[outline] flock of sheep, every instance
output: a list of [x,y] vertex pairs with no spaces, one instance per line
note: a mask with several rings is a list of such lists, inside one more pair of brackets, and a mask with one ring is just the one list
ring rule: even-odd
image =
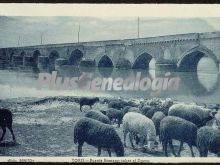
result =
[[[126,140],[128,134],[129,136],[130,142],[133,149],[136,149],[133,141],[143,149],[147,149],[153,152],[157,150],[160,143],[162,143],[162,146],[165,156],[168,156],[167,147],[169,146],[174,156],[180,156],[181,151],[184,143],[188,144],[192,155],[194,158],[193,146],[197,147],[201,157],[208,157],[208,151],[214,153],[218,156],[220,155],[220,137],[219,118],[220,112],[215,108],[200,106],[195,104],[175,103],[170,99],[160,100],[162,99],[152,98],[154,99],[145,100],[139,103],[131,102],[133,101],[115,100],[110,100],[104,99],[101,103],[108,103],[108,108],[104,110],[92,110],[86,113],[82,119],[78,120],[74,128],[74,143],[78,143],[78,156],[82,156],[82,147],[85,142],[90,145],[94,146],[98,148],[98,156],[102,155],[100,150],[104,149],[108,151],[110,157],[113,150],[117,156],[126,156],[124,152],[124,147],[127,147]],[[89,105],[92,109],[92,105],[101,100],[97,98],[82,98],[79,100],[80,110],[83,105]],[[116,131],[114,126],[111,125],[116,121],[119,128],[122,123],[124,138],[123,143]],[[180,143],[179,149],[176,155],[172,141],[177,139]],[[157,140],[157,136],[159,136],[159,143]]]
[[[105,99],[101,101],[97,98],[84,98],[79,99],[80,109],[82,111],[83,106],[88,105],[92,109],[92,106],[97,102],[104,104],[108,104],[108,108],[100,110],[89,110],[84,116],[76,122],[74,129],[74,143],[78,145],[78,156],[82,156],[82,147],[85,142],[90,145],[94,146],[98,148],[98,156],[101,156],[101,149],[106,149],[110,157],[112,150],[118,156],[125,156],[124,147],[127,147],[126,140],[128,134],[133,150],[137,145],[142,149],[147,149],[153,152],[158,150],[158,145],[162,144],[163,151],[166,157],[168,154],[167,150],[168,144],[174,156],[180,156],[181,151],[184,143],[188,144],[192,155],[194,158],[193,146],[197,147],[198,150],[201,157],[207,157],[209,151],[220,157],[220,113],[217,108],[206,107],[194,104],[177,103],[170,99],[161,100],[156,98],[145,100],[139,102],[131,101],[127,101],[119,99],[111,100]],[[6,127],[8,127],[12,135],[14,143],[15,141],[15,137],[12,128],[12,114],[9,109],[0,108],[0,125],[3,131],[2,137],[0,139],[0,143],[3,139],[6,131]],[[123,141],[122,141],[113,125],[116,121],[118,127],[122,126],[124,137]],[[172,141],[177,139],[180,143],[179,149],[176,155]],[[159,136],[159,141],[157,140],[157,136]],[[135,146],[133,141],[135,141]]]

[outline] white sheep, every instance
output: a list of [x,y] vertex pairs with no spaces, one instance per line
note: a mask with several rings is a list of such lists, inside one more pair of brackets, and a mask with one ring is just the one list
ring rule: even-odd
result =
[[134,146],[132,140],[133,135],[138,135],[140,140],[140,146],[143,147],[144,147],[145,144],[148,144],[148,148],[152,151],[155,151],[157,142],[156,141],[156,131],[155,126],[152,120],[141,114],[136,112],[129,112],[125,114],[123,118],[123,123],[124,141],[124,145],[126,148],[126,137],[128,132],[129,134],[129,136],[132,147],[134,148]]
[[206,126],[209,126],[215,129],[220,129],[220,111],[216,111],[216,113],[213,119],[206,123]]

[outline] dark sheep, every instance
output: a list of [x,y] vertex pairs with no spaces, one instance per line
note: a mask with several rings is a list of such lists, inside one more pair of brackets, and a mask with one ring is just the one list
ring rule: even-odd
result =
[[111,122],[115,119],[116,119],[118,123],[118,126],[119,128],[121,123],[122,125],[122,119],[124,115],[122,111],[112,108],[110,108],[106,110],[106,116],[108,116],[108,118],[109,118]]
[[160,135],[159,134],[160,123],[163,118],[166,117],[164,113],[162,112],[158,112],[154,113],[154,114],[152,118],[152,122],[153,120],[156,130],[156,135]]
[[111,101],[109,100],[106,98],[105,98],[99,103],[103,104],[107,104]]
[[131,107],[132,106],[125,106],[122,111],[123,111],[124,114],[126,114],[129,110]]
[[183,109],[174,109],[176,110],[172,110],[168,112],[169,117],[170,116],[174,116],[179,117],[186,120],[191,122],[198,126],[198,127],[203,125],[203,121],[202,120],[199,116],[198,114],[193,111],[188,111],[187,109],[187,111]]
[[93,105],[100,100],[99,99],[98,97],[93,98],[89,98],[83,97],[82,98],[81,97],[79,101],[80,107],[80,111],[82,111],[82,106],[86,105],[90,106],[91,110],[92,109],[92,105]]
[[211,127],[207,126],[206,126],[199,128],[197,135],[197,147],[199,151],[200,155],[200,157],[207,157],[208,155],[208,151],[212,152],[213,153],[217,154],[218,157],[220,157],[220,131],[219,129],[215,129]]
[[152,109],[152,107],[148,105],[146,105],[144,106],[140,108],[139,108],[142,114],[144,114],[146,117],[146,113],[151,109]]
[[136,112],[140,113],[140,112],[139,108],[130,106],[125,106],[122,111],[123,111],[123,113],[124,115],[129,112]]
[[110,101],[108,105],[108,108],[114,108],[120,110],[126,106],[127,106],[125,101],[119,100],[115,101]]
[[138,107],[138,104],[133,101],[128,101],[127,104],[127,106],[136,107]]
[[203,108],[199,106],[195,105],[180,104],[176,104],[172,106],[171,106],[168,113],[169,116],[176,116],[182,118],[191,122],[195,124],[199,127],[205,126],[208,121],[213,119],[214,117],[214,111],[210,110],[206,110]]
[[146,114],[147,117],[151,119],[153,117],[154,113],[156,113],[158,110],[157,109],[152,107]]
[[140,109],[141,113],[147,117],[150,118],[154,117],[153,116],[156,112],[160,112],[164,113],[164,109],[162,109],[158,107],[155,107],[146,105]]
[[159,108],[160,110],[159,111],[163,112],[167,117],[169,109],[174,103],[174,101],[168,98],[166,99],[165,100],[161,105]]
[[84,142],[85,142],[90,145],[94,146],[98,148],[98,156],[102,155],[101,154],[101,150],[102,148],[107,149],[109,156],[111,156],[111,149],[113,149],[117,156],[124,156],[124,149],[123,144],[119,136],[113,126],[106,124],[103,123],[99,121],[85,117],[84,117],[77,122],[74,128],[74,144],[78,143],[78,156],[82,156],[82,147]]
[[16,142],[15,136],[13,132],[12,125],[13,120],[12,118],[12,114],[10,110],[4,108],[0,108],[0,125],[3,131],[2,137],[0,138],[0,142],[2,141],[5,135],[6,131],[6,127],[10,130],[13,140],[13,142]]
[[154,112],[159,111],[163,112],[167,117],[168,113],[169,108],[175,103],[169,98],[167,98],[164,100],[157,98],[153,98],[149,100],[147,100],[140,105],[140,109],[144,112],[142,113],[146,115],[148,110],[149,110],[149,107],[154,108],[154,110],[151,110],[149,113],[148,111],[148,116],[146,117],[152,117]]
[[85,116],[86,117],[94,119],[106,124],[111,124],[110,120],[109,119],[107,116],[98,111],[90,111],[86,113]]
[[114,108],[120,110],[124,108],[125,106],[129,106],[136,107],[137,105],[133,102],[131,101],[127,102],[123,100],[112,100],[114,101],[110,101],[108,105],[108,108]]
[[168,116],[161,120],[160,125],[160,140],[162,143],[163,149],[166,157],[167,155],[168,157],[167,148],[167,144],[169,143],[171,149],[174,156],[177,156],[174,151],[174,149],[172,143],[172,139],[178,140],[181,142],[178,153],[178,156],[180,156],[180,153],[182,149],[183,143],[186,142],[190,148],[192,156],[194,157],[192,146],[196,146],[197,130],[197,126],[191,122],[181,118],[173,116]]
[[101,113],[105,115],[106,115],[106,110],[100,110]]

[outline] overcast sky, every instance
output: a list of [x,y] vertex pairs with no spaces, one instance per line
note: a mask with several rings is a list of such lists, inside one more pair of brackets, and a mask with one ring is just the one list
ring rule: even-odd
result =
[[[35,45],[39,45],[41,40],[41,34],[43,31],[43,44],[62,43],[68,43],[77,42],[78,25],[80,24],[80,41],[112,40],[117,39],[137,38],[137,17],[121,18],[113,18],[105,17],[107,18],[87,17],[12,17],[0,16],[0,47],[12,47],[18,45],[18,39],[20,35],[20,46]],[[185,19],[169,18],[165,19],[159,18],[140,18],[140,37],[148,37],[166,35],[200,32],[205,32],[220,31],[220,18],[191,18]]]

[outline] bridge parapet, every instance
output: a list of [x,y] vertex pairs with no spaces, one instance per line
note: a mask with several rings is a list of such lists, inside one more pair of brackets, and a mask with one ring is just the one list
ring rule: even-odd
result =
[[[183,59],[185,61],[181,64],[186,64],[190,61],[189,59],[197,61],[204,56],[209,56],[218,64],[220,60],[220,32],[211,32],[207,33],[195,33],[183,34],[164,36],[141,38],[119,40],[99,41],[87,42],[73,43],[55,44],[41,45],[22,47],[0,48],[0,53],[1,59],[5,59],[16,65],[21,65],[21,58],[23,58],[23,65],[29,65],[29,60],[34,60],[30,57],[33,57],[36,64],[36,59],[38,56],[38,66],[43,67],[48,58],[51,68],[55,63],[56,59],[62,58],[68,61],[68,65],[80,64],[80,60],[88,60],[95,61],[97,67],[101,59],[103,60],[100,66],[103,66],[104,62],[107,62],[107,66],[115,66],[119,63],[129,65],[131,68],[134,65],[141,65],[147,67],[149,64],[143,64],[143,61],[149,63],[150,59],[154,58],[157,65],[170,66],[179,66]],[[192,55],[193,55],[193,58],[187,58]],[[201,55],[197,58],[196,54]],[[45,55],[45,58],[41,57]],[[15,63],[17,59],[18,63]]]

